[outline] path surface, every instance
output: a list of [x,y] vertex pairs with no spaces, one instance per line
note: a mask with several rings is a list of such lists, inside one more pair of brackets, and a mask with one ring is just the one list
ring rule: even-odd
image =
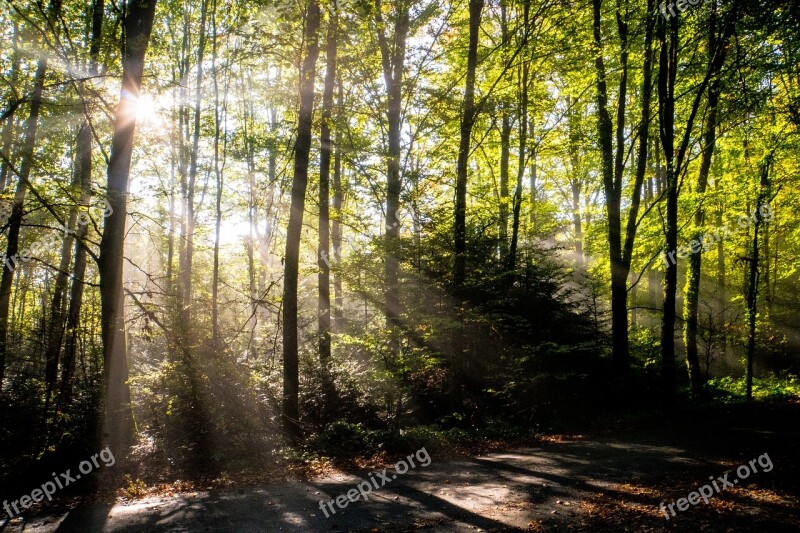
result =
[[[421,530],[451,532],[514,531],[800,531],[800,487],[797,467],[800,448],[800,420],[795,409],[789,419],[751,424],[720,429],[712,424],[684,432],[680,439],[668,428],[618,436],[543,442],[541,446],[458,460],[437,460],[433,453],[429,467],[413,469],[374,492],[368,501],[358,500],[327,519],[319,508],[319,499],[330,500],[354,487],[369,471],[280,485],[190,493],[178,497],[141,500],[131,504],[93,505],[63,515],[39,518],[26,524],[9,524],[2,532],[207,532],[410,531]],[[761,471],[733,487],[667,521],[657,507],[661,501],[672,502],[719,475],[767,452],[775,467],[769,472]]]

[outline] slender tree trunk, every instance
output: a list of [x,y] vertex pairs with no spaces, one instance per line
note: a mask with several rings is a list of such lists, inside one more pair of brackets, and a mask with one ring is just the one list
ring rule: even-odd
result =
[[[395,330],[399,325],[400,306],[398,284],[399,266],[399,238],[400,232],[398,215],[402,185],[400,173],[402,113],[402,84],[407,36],[409,28],[409,6],[406,0],[400,0],[394,30],[393,42],[391,47],[386,36],[382,11],[381,0],[376,0],[376,18],[383,73],[387,91],[388,148],[386,209],[384,278],[385,282],[385,313],[387,324]],[[392,334],[393,352],[399,348],[397,338]]]
[[[80,320],[80,313],[83,299],[84,281],[87,262],[87,257],[85,239],[88,232],[88,224],[79,224],[74,245],[74,255],[73,278],[70,290],[69,305],[66,324],[66,335],[62,365],[61,385],[59,402],[61,406],[69,405],[72,400],[72,393]],[[75,166],[76,180],[79,184],[81,192],[80,205],[87,208],[90,202],[91,174],[92,165],[91,161],[92,139],[91,129],[88,123],[84,122],[79,131],[76,146],[77,156]]]
[[296,438],[300,435],[299,417],[298,334],[298,300],[297,296],[300,242],[308,177],[308,167],[311,144],[314,94],[314,84],[318,54],[318,32],[320,24],[320,8],[317,0],[310,0],[305,22],[306,52],[300,71],[300,107],[298,120],[297,137],[294,150],[294,170],[291,195],[291,206],[287,233],[284,266],[283,327],[283,419],[286,430],[291,437]]
[[[21,160],[17,185],[8,224],[7,243],[4,266],[0,280],[0,391],[2,388],[6,365],[10,298],[15,270],[20,259],[18,255],[19,238],[23,217],[24,203],[28,188],[28,182],[33,165],[34,151],[37,135],[39,113],[41,106],[46,72],[48,64],[47,55],[43,54],[39,59],[33,82],[29,113],[24,128],[24,134],[21,150]],[[61,4],[60,0],[51,0],[48,6],[47,15],[50,20],[57,20],[60,14]]]
[[182,269],[183,297],[183,306],[181,312],[183,326],[191,332],[192,304],[192,280],[194,245],[194,233],[196,221],[194,200],[198,170],[198,163],[201,115],[203,72],[203,65],[206,37],[206,20],[208,0],[202,0],[201,15],[198,40],[193,127],[193,137],[189,167],[187,191],[185,202],[186,222],[185,247],[185,262]]
[[[12,54],[10,72],[8,79],[8,86],[14,89],[18,86],[19,73],[20,67],[20,56],[18,48],[19,32],[20,32],[17,21],[13,21],[13,33],[11,42]],[[15,115],[8,116],[3,126],[0,135],[0,139],[2,143],[2,154],[6,157],[8,157],[10,162],[14,160],[12,150],[13,141],[15,136],[16,124]],[[3,159],[0,163],[0,192],[4,192],[8,184],[11,169],[9,163]],[[11,96],[8,103],[7,110],[20,104]]]
[[628,349],[627,282],[627,273],[624,268],[621,235],[621,183],[624,147],[621,138],[623,134],[625,105],[627,86],[627,27],[621,20],[617,12],[620,39],[621,61],[622,69],[617,119],[617,153],[615,159],[613,142],[614,128],[608,108],[608,101],[606,73],[602,49],[601,26],[601,16],[602,0],[593,0],[593,31],[594,43],[598,51],[595,61],[597,76],[598,128],[602,159],[602,171],[608,223],[608,232],[611,278],[612,334],[612,355],[617,371],[626,372],[629,362]]
[[[524,172],[526,167],[527,149],[528,103],[528,88],[530,64],[526,58],[520,67],[519,88],[518,140],[518,162],[516,184],[513,200],[512,227],[511,241],[506,266],[509,272],[513,272],[516,267],[517,251],[518,247]],[[530,1],[525,0],[523,10],[523,27],[527,30],[529,23]]]
[[330,219],[329,215],[330,195],[330,173],[332,149],[331,128],[332,113],[337,63],[338,13],[334,4],[330,17],[326,40],[326,69],[321,112],[320,159],[319,207],[318,286],[318,337],[319,359],[325,373],[326,387],[329,387],[327,369],[331,355],[331,321],[330,298]]
[[[74,229],[76,225],[77,215],[77,209],[72,206],[62,241],[61,254],[58,271],[55,275],[55,282],[50,307],[50,320],[47,328],[45,381],[46,385],[45,404],[45,417],[53,392],[56,388],[58,374],[59,360],[64,331],[65,299],[69,279]],[[78,185],[80,177],[75,172],[72,185]]]
[[[343,301],[342,282],[340,270],[341,263],[342,227],[341,225],[343,202],[341,148],[341,127],[335,127],[334,158],[333,191],[333,207],[334,215],[331,226],[331,235],[333,251],[333,263],[335,267],[333,271],[334,301],[334,331],[339,332],[343,331]],[[338,83],[338,110],[341,111],[343,104],[343,84],[340,77]],[[337,117],[336,124],[340,123]]]
[[[215,107],[214,122],[215,126],[214,135],[214,167],[216,182],[215,209],[215,236],[213,252],[212,283],[212,340],[215,347],[219,346],[220,341],[219,332],[219,312],[218,308],[219,296],[219,261],[222,214],[222,196],[224,184],[223,170],[220,166],[220,136],[221,126],[219,88],[217,65],[217,43],[216,0],[212,0],[211,18],[212,22],[212,65]],[[223,107],[227,107],[227,88],[225,92]]]
[[133,426],[128,379],[127,352],[124,315],[123,274],[124,241],[127,210],[127,195],[135,128],[136,104],[139,94],[144,66],[144,60],[153,24],[156,0],[131,0],[125,22],[125,38],[122,63],[123,69],[120,100],[116,109],[111,154],[108,167],[107,199],[111,212],[106,219],[100,245],[100,256],[99,261],[105,393],[106,400],[103,432],[115,456],[120,459],[126,455],[127,448],[132,442]]
[[580,141],[578,131],[578,116],[575,110],[576,102],[569,96],[567,96],[567,125],[569,129],[568,150],[570,161],[571,178],[570,182],[572,197],[572,213],[576,262],[579,266],[583,264],[583,243],[581,209],[581,195],[583,182],[583,178],[581,173],[578,149]]
[[[509,181],[510,141],[512,128],[508,102],[502,101],[501,147],[500,170],[500,199],[499,214],[500,218],[499,235],[499,252],[501,261],[507,261],[508,253],[508,217],[509,195],[508,185]],[[504,0],[501,4],[501,24],[502,42],[504,53],[504,63],[507,63],[508,47],[510,41],[508,27],[508,1]]]
[[[659,103],[660,135],[666,163],[666,218],[665,233],[667,253],[677,250],[678,222],[678,171],[676,167],[675,146],[675,106],[674,89],[677,70],[678,27],[677,19],[673,18],[669,23],[659,19],[659,30],[660,50],[658,83]],[[666,397],[672,396],[675,388],[675,339],[677,272],[677,262],[669,259],[667,254],[664,294],[664,303],[661,344],[662,358],[662,371]]]
[[690,254],[688,261],[686,300],[684,319],[685,326],[684,333],[691,387],[694,392],[698,392],[703,386],[705,379],[700,364],[697,345],[698,319],[702,265],[702,257],[706,246],[702,241],[702,227],[705,222],[705,208],[702,202],[707,188],[709,174],[716,142],[716,136],[718,104],[721,92],[721,82],[719,78],[719,69],[725,56],[724,47],[721,52],[723,59],[719,62],[715,62],[715,52],[718,47],[716,31],[717,11],[716,5],[712,3],[709,27],[709,62],[714,78],[709,86],[708,95],[708,113],[703,141],[704,145],[696,190],[701,202],[695,213],[694,220],[695,229],[694,239],[701,243],[701,247],[697,253]]
[[761,206],[765,204],[769,198],[771,185],[770,174],[774,158],[775,149],[773,149],[760,164],[760,189],[756,209],[757,214],[754,218],[753,225],[753,234],[749,264],[746,299],[748,318],[748,339],[746,357],[746,401],[753,401],[753,385],[755,350],[757,327],[759,271],[760,250],[759,239],[763,218],[759,210]]
[[[66,333],[60,390],[59,402],[62,407],[71,404],[79,330],[80,314],[83,300],[84,282],[87,260],[87,251],[85,241],[88,231],[88,224],[79,224],[75,240],[74,251],[73,281],[70,289],[69,306],[67,313]],[[92,148],[92,134],[90,122],[91,110],[85,105],[84,110],[85,117],[77,135],[76,144],[75,180],[80,190],[80,206],[88,209],[91,198]],[[102,29],[104,14],[104,0],[94,0],[92,7],[92,23],[89,68],[90,75],[94,76],[98,75],[99,53],[102,36]]]
[[475,86],[477,62],[477,53],[482,10],[484,4],[483,0],[469,0],[469,42],[467,56],[467,67],[464,98],[462,106],[462,112],[460,132],[460,141],[457,165],[455,213],[454,232],[455,252],[454,269],[454,284],[458,287],[463,285],[466,275],[466,199],[468,176],[468,165],[470,150],[472,129],[476,121],[477,111],[475,100]]

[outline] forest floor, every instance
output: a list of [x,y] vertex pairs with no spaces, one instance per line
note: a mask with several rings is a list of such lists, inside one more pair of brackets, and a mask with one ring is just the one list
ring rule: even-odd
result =
[[[800,403],[716,410],[713,414],[695,414],[628,430],[614,429],[579,435],[545,437],[535,446],[477,456],[436,460],[434,453],[429,467],[418,466],[372,493],[368,501],[360,499],[326,519],[318,504],[344,494],[376,469],[346,472],[282,484],[197,491],[125,502],[87,503],[67,512],[13,521],[0,532],[49,532],[274,531],[362,531],[367,532],[446,531],[800,531]],[[773,468],[755,463],[759,472],[681,513],[667,521],[658,506],[662,502],[670,504],[730,470],[729,481],[737,477],[736,468],[767,453]]]

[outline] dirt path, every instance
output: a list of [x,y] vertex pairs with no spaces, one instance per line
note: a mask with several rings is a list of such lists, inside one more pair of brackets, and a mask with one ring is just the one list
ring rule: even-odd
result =
[[[800,531],[800,490],[798,464],[800,437],[797,410],[788,419],[755,421],[740,427],[731,419],[724,430],[712,422],[680,433],[687,436],[680,438],[668,427],[625,436],[543,442],[540,446],[458,460],[438,460],[433,452],[431,465],[414,469],[373,491],[368,501],[358,500],[327,518],[320,509],[318,501],[335,499],[368,477],[369,472],[256,488],[215,490],[113,505],[93,505],[59,516],[39,518],[28,523],[11,523],[2,532],[133,532],[394,531],[628,531]],[[767,452],[774,467],[768,473],[763,466],[746,480],[667,520],[658,508],[660,502],[672,503],[707,482]]]

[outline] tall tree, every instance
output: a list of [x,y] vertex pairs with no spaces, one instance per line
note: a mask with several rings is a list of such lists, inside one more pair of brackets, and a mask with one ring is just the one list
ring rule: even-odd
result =
[[[60,390],[60,404],[63,406],[71,403],[73,380],[78,342],[80,316],[83,299],[85,274],[87,263],[87,245],[85,241],[88,231],[88,224],[79,224],[75,240],[73,273],[67,314],[66,333]],[[74,177],[80,191],[79,205],[87,209],[91,199],[92,145],[91,108],[85,100],[82,107],[84,116],[76,140],[76,151]],[[91,32],[88,70],[91,77],[97,76],[104,15],[104,0],[93,0],[91,12]]]
[[[720,58],[718,62],[714,56],[718,49],[717,7],[716,3],[712,3],[709,24],[708,55],[709,69],[712,73],[712,80],[708,87],[707,115],[703,137],[702,156],[695,191],[698,196],[699,205],[695,211],[693,240],[700,242],[705,218],[704,196],[707,188],[709,174],[716,144],[718,105],[722,88],[720,77],[720,71],[726,55],[727,45],[723,44],[720,50]],[[684,313],[684,335],[691,388],[696,392],[702,388],[705,380],[699,361],[697,337],[698,333],[698,317],[703,253],[705,244],[701,242],[701,246],[696,252],[689,255],[687,269],[686,302]]]
[[297,296],[300,242],[308,177],[308,167],[312,136],[312,126],[316,65],[319,53],[318,32],[320,25],[320,8],[317,0],[310,0],[305,17],[305,36],[306,48],[300,71],[300,106],[298,120],[297,135],[294,148],[294,168],[291,195],[291,205],[287,231],[284,264],[283,325],[283,418],[285,427],[290,436],[298,437],[300,433],[299,419],[298,332],[298,300]]
[[125,227],[127,215],[127,197],[136,121],[137,107],[144,68],[144,61],[153,25],[157,0],[130,0],[125,16],[122,67],[122,82],[119,102],[115,111],[112,145],[107,174],[107,201],[111,211],[106,219],[100,244],[99,264],[105,395],[103,432],[116,458],[124,457],[132,438],[133,426],[128,379],[128,366],[124,310],[123,277]]
[[460,139],[457,163],[454,226],[455,255],[454,262],[454,283],[457,287],[464,284],[466,273],[466,197],[468,177],[468,167],[470,151],[472,130],[476,120],[478,109],[475,100],[475,88],[477,61],[477,55],[482,8],[484,4],[483,0],[469,0],[469,42],[467,52],[467,66],[465,84],[465,89],[461,113]]
[[[527,147],[528,105],[530,62],[529,58],[525,58],[519,68],[519,104],[517,122],[518,120],[518,161],[516,185],[513,199],[512,222],[512,234],[507,263],[508,271],[514,271],[516,264],[516,260],[519,237],[523,181],[527,158]],[[530,31],[529,27],[530,21],[530,0],[524,0],[523,11],[523,26],[525,30],[525,41]]]
[[629,11],[618,4],[615,15],[619,40],[619,55],[620,73],[617,100],[616,125],[612,121],[609,106],[607,75],[602,49],[602,0],[593,0],[593,37],[598,55],[595,59],[598,118],[598,128],[602,160],[602,171],[607,219],[607,231],[611,276],[612,339],[612,358],[618,370],[624,372],[629,365],[628,312],[627,306],[628,296],[627,279],[630,272],[634,242],[639,221],[637,220],[646,168],[650,120],[652,61],[651,51],[654,28],[654,0],[649,0],[645,18],[645,26],[641,118],[638,131],[639,141],[638,154],[624,240],[622,230],[622,208],[623,176],[625,168],[625,130],[628,84],[630,35],[629,30]]
[[398,255],[400,229],[397,215],[400,208],[400,198],[402,186],[400,171],[402,115],[402,89],[409,24],[410,0],[397,0],[395,7],[393,37],[391,45],[386,32],[382,0],[375,0],[375,14],[382,69],[387,92],[386,113],[388,125],[388,148],[385,229],[384,293],[386,318],[389,325],[395,326],[399,325],[400,304],[398,291],[399,259]]
[[[48,64],[47,54],[41,54],[38,61],[31,92],[29,113],[25,123],[21,151],[21,160],[18,179],[8,224],[8,232],[4,266],[0,280],[0,389],[1,391],[5,373],[8,344],[9,311],[12,285],[18,256],[20,229],[22,225],[25,200],[29,186],[29,180],[34,160],[34,149],[36,144],[38,124]],[[58,21],[61,9],[61,0],[51,0],[45,15],[47,27],[57,28],[61,25]]]
[[206,27],[208,0],[202,0],[200,11],[201,20],[200,21],[196,61],[195,92],[193,122],[193,134],[188,173],[188,181],[184,194],[184,212],[186,219],[186,231],[184,235],[185,245],[181,276],[183,296],[181,316],[184,327],[189,327],[192,316],[192,276],[194,252],[194,235],[196,222],[195,205],[196,184],[198,172],[199,143],[201,131],[201,109],[203,90],[203,67],[206,39]]
[[318,288],[318,302],[319,354],[321,365],[326,366],[331,355],[331,321],[330,298],[330,219],[329,215],[330,197],[330,175],[332,150],[331,127],[332,112],[337,63],[338,11],[335,5],[331,5],[326,40],[326,67],[321,114],[320,160],[319,209]]

